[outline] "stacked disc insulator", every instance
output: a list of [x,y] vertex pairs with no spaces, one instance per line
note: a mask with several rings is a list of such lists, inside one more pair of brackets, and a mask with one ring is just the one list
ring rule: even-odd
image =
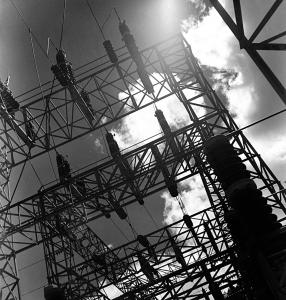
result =
[[210,164],[222,185],[222,187],[226,193],[228,204],[232,210],[232,212],[229,216],[231,226],[241,238],[243,235],[243,231],[251,233],[251,235],[259,239],[275,231],[281,227],[281,225],[277,220],[277,216],[273,214],[271,206],[267,204],[267,199],[262,196],[262,192],[258,190],[256,185],[252,179],[250,179],[250,173],[246,168],[234,147],[229,143],[228,138],[222,135],[218,135],[213,137],[206,142],[205,147],[205,153]]

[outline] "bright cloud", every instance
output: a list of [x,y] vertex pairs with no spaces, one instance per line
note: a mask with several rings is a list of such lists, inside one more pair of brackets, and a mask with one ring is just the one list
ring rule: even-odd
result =
[[[199,176],[194,176],[185,180],[179,185],[181,190],[180,195],[181,199],[188,214],[191,215],[204,209],[209,206],[209,201],[207,200],[207,196],[202,182]],[[161,197],[165,200],[164,217],[164,221],[166,224],[170,224],[179,220],[184,216],[177,200],[170,196],[169,192],[165,191]]]
[[213,8],[210,12],[209,16],[205,17],[203,21],[194,26],[193,25],[191,20],[185,20],[182,25],[183,29],[186,31],[185,36],[187,40],[190,44],[195,55],[202,63],[207,65],[216,67],[221,68],[228,66],[228,62],[233,51],[233,46],[234,40],[231,32],[219,18],[219,17]]
[[[155,114],[155,108],[149,106],[139,111],[135,114],[131,114],[124,118],[118,127],[111,130],[111,132],[115,134],[115,138],[121,149],[125,149],[143,141],[147,139],[149,141],[156,138],[162,132]],[[157,108],[162,110],[168,123],[173,130],[183,127],[191,123],[191,119],[183,105],[174,94],[161,101],[156,104]],[[180,185],[182,190],[181,194],[182,200],[185,204],[189,213],[192,214],[208,206],[205,200],[205,191],[199,178],[195,177],[185,181]],[[165,201],[165,207],[164,214],[166,223],[170,223],[177,220],[181,217],[180,209],[177,202],[170,196],[168,192],[163,192],[162,197]],[[198,117],[199,117],[205,114],[205,108],[198,106],[194,108],[194,109]],[[189,99],[196,95],[197,91],[185,90],[185,96]],[[203,104],[203,97],[200,97],[196,100],[196,104]],[[143,94],[139,94],[135,95],[135,100],[139,102]],[[152,74],[153,79],[160,76],[160,74]],[[127,96],[123,93],[118,96],[123,99]],[[136,90],[137,83],[131,88]],[[155,86],[155,95],[158,88],[160,87]],[[167,94],[167,90],[162,92]]]
[[[195,55],[202,64],[220,69],[231,70],[239,74],[231,84],[230,89],[224,91],[228,100],[228,109],[233,115],[235,120],[240,127],[247,125],[256,120],[257,112],[264,111],[268,114],[265,108],[269,106],[269,98],[265,90],[270,88],[264,86],[257,75],[257,69],[250,60],[246,53],[239,48],[238,42],[215,10],[211,9],[208,16],[204,17],[201,22],[195,23],[190,20],[185,20],[182,24],[182,30],[186,39],[190,44]],[[113,129],[121,150],[160,133],[161,130],[157,120],[154,116],[154,107],[148,107],[134,114],[132,114],[123,120],[119,127]],[[286,158],[286,151],[284,151],[286,143],[285,136],[285,129],[274,136],[272,131],[272,137],[265,139],[265,136],[260,139],[256,139],[255,144],[262,155],[266,157],[271,167],[275,167],[275,171],[282,175],[286,173],[281,169],[281,163],[284,163]],[[180,184],[182,200],[190,215],[202,209],[206,208],[209,204],[206,198],[204,187],[198,177],[193,177]],[[174,95],[157,104],[158,108],[162,110],[168,122],[172,129],[179,128],[184,126],[190,123],[190,119],[182,104]],[[182,217],[182,213],[178,203],[170,196],[168,192],[164,192],[161,197],[165,200],[164,221],[168,224],[178,220]],[[250,131],[248,135],[252,143],[256,136],[252,136]],[[204,113],[203,109],[195,111],[199,115]],[[160,76],[160,74],[151,74],[154,76]],[[190,93],[187,97],[194,96]]]
[[[225,91],[228,99],[228,109],[232,113],[237,124],[242,127],[251,123],[282,108],[271,87],[262,76],[254,64],[245,52],[239,48],[238,42],[216,11],[211,9],[210,14],[195,26],[190,20],[185,20],[182,26],[185,37],[190,44],[196,57],[200,60],[202,64],[220,68],[231,69],[238,73],[238,76],[231,86],[230,90]],[[285,163],[285,156],[284,151],[286,142],[285,135],[286,126],[285,122],[272,120],[272,122],[265,123],[258,126],[253,127],[248,131],[247,135],[250,140],[255,146],[260,154],[264,157],[271,168],[285,181],[286,175],[286,170],[282,167]],[[245,26],[248,27],[245,19]]]
[[[115,138],[121,149],[125,149],[133,145],[148,139],[150,142],[150,137],[156,138],[156,136],[162,132],[157,119],[155,116],[155,107],[149,106],[140,110],[135,114],[131,114],[124,118],[119,127],[112,129],[112,133],[115,133]],[[156,104],[157,108],[162,110],[167,121],[171,128],[177,129],[190,124],[190,118],[186,110],[183,105],[176,96],[173,95]],[[196,107],[196,113],[199,117],[205,113],[204,108],[200,107]],[[190,98],[192,96],[196,95],[196,92],[191,90],[186,90],[185,93],[186,97]],[[138,103],[142,97],[142,93],[135,95],[135,99]],[[166,89],[160,92],[160,96],[167,95],[168,91]],[[203,98],[195,100],[197,104],[203,104]],[[152,76],[153,83],[155,78],[162,75],[153,73]],[[158,91],[159,87],[155,85],[155,95]],[[119,99],[125,97],[124,92],[123,95],[119,94]],[[134,90],[139,83],[133,85]]]
[[184,20],[182,27],[185,31],[185,37],[192,47],[194,54],[202,64],[213,67],[233,70],[238,73],[238,76],[231,86],[231,90],[227,92],[230,112],[234,114],[239,125],[246,125],[253,110],[253,106],[252,104],[256,95],[253,80],[249,78],[249,65],[245,63],[246,55],[242,53],[238,46],[238,43],[233,35],[214,9],[211,9],[209,15],[207,16],[195,26],[193,26],[191,20]]

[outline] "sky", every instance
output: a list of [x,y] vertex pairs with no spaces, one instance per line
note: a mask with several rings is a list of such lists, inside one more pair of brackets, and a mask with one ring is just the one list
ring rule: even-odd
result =
[[[203,65],[234,70],[238,75],[225,92],[228,98],[227,105],[239,126],[245,126],[259,119],[284,108],[283,104],[246,53],[240,49],[237,41],[215,11],[211,9],[208,16],[194,25],[187,1],[163,0],[89,0],[101,24],[105,21],[115,6],[122,18],[126,20],[136,39],[138,46],[142,49],[181,30],[192,47],[194,53]],[[35,68],[28,30],[9,0],[0,0],[0,77],[4,80],[10,75],[10,87],[15,96],[21,94],[39,84]],[[67,7],[63,38],[63,46],[75,68],[103,54],[102,38],[84,0],[67,0]],[[286,140],[285,136],[286,126],[285,118],[283,114],[248,129],[245,133],[248,138],[282,182],[286,181]],[[63,1],[55,0],[13,0],[24,19],[43,48],[46,49],[49,36],[55,45],[59,45],[63,7]],[[121,149],[125,148],[161,131],[151,109],[145,109],[124,119],[113,131]],[[38,247],[21,256],[18,262],[22,281],[23,300],[44,300],[42,286],[46,284],[44,264],[40,262],[43,256],[41,248]],[[80,142],[75,142],[72,147],[65,147],[61,149],[67,155],[73,169],[76,170],[88,163],[103,156],[105,151],[101,137],[95,133],[85,136]],[[146,205],[152,210],[157,223],[161,226],[179,219],[182,215],[178,205],[166,191],[153,195]],[[183,182],[180,187],[182,199],[190,214],[200,210],[208,205],[200,179],[195,177]],[[268,0],[242,1],[242,5],[246,35],[250,36],[270,4]],[[103,238],[107,244],[117,245],[126,241],[109,221],[101,218],[93,224],[99,236]],[[51,45],[48,60],[34,41],[34,49],[41,82],[53,79],[49,68],[54,61],[55,49]],[[169,123],[174,128],[187,122],[187,117],[178,103],[163,101],[158,107],[163,110]],[[39,183],[28,164],[16,194],[17,200],[33,194],[39,189]],[[286,6],[284,2],[274,18],[265,28],[264,32],[256,38],[258,42],[285,29],[285,20]],[[260,52],[285,86],[286,78],[285,58],[282,53],[265,53]],[[141,207],[133,205],[127,209],[131,219],[138,231],[143,228],[147,232],[155,229],[145,211],[143,218],[137,218],[143,214]],[[122,43],[118,30],[116,17],[112,14],[104,28],[105,36],[119,47]],[[53,179],[51,166],[47,165],[45,157],[39,157],[32,162],[42,181],[46,183]],[[127,233],[128,239],[133,238],[129,230],[115,215],[113,220]],[[230,5],[230,1],[226,1],[225,8],[233,15]],[[146,120],[148,125],[142,130],[142,119]],[[84,151],[84,155],[78,156],[78,150]],[[82,143],[86,146],[81,148]]]

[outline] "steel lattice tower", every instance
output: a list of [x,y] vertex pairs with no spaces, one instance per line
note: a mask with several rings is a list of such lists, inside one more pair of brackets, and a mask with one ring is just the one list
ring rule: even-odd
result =
[[[134,61],[124,48],[118,54],[119,62],[111,64],[107,56],[78,71],[76,84],[62,89],[59,85],[50,93],[52,82],[45,85],[44,104],[37,90],[25,95],[25,102],[16,118],[12,118],[1,105],[1,139],[4,145],[1,149],[1,197],[7,201],[2,203],[1,214],[2,243],[1,266],[7,277],[3,291],[4,299],[19,299],[17,268],[15,264],[15,256],[43,242],[49,283],[64,287],[67,299],[109,299],[101,290],[110,285],[116,286],[123,293],[117,299],[213,299],[222,299],[222,293],[232,290],[228,295],[228,299],[251,299],[244,295],[251,295],[251,289],[239,264],[240,254],[239,244],[235,240],[225,217],[230,208],[223,186],[206,155],[206,143],[217,134],[227,136],[231,144],[249,171],[250,177],[262,192],[282,224],[285,225],[285,193],[283,187],[235,123],[216,93],[205,78],[196,59],[192,53],[191,48],[182,36],[178,35],[144,50],[140,53],[144,66],[153,84],[154,92],[148,93],[144,84],[132,88],[138,70]],[[174,97],[183,104],[190,117],[190,124],[172,132],[165,132],[159,138],[101,164],[93,166],[56,184],[43,188],[35,195],[14,204],[10,204],[8,186],[11,167],[56,148],[94,130],[120,120],[128,115],[170,97]],[[210,203],[209,208],[178,222],[146,235],[149,245],[144,247],[138,240],[112,250],[104,243],[88,225],[89,221],[94,220],[142,199],[171,185],[195,175],[200,176]],[[279,289],[285,289],[281,264],[285,259],[281,250],[282,245],[265,260],[280,284]],[[92,114],[79,91],[83,87],[90,99],[93,109]],[[125,99],[118,99],[114,96],[124,90]],[[283,234],[283,229],[270,241],[279,240]],[[33,136],[27,129],[28,123],[33,127]]]

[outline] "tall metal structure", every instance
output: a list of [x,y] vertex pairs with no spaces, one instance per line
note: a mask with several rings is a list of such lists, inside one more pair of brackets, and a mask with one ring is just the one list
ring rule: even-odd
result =
[[[127,47],[116,52],[105,42],[108,56],[99,59],[73,74],[65,57],[59,57],[54,72],[62,87],[51,82],[44,85],[44,98],[38,90],[34,90],[23,96],[21,109],[12,115],[3,99],[1,103],[1,140],[3,144],[1,151],[1,197],[7,201],[1,203],[1,276],[4,281],[3,300],[21,299],[15,256],[43,243],[48,281],[63,289],[66,299],[109,299],[104,290],[109,286],[118,290],[118,299],[262,299],[261,293],[266,293],[275,299],[283,299],[285,288],[283,264],[285,263],[284,244],[279,242],[284,235],[284,228],[275,227],[263,240],[264,244],[271,243],[274,249],[263,248],[255,233],[250,237],[243,231],[240,216],[247,226],[253,226],[243,210],[235,205],[236,190],[250,189],[250,194],[259,189],[264,197],[259,196],[267,217],[271,215],[271,208],[278,217],[280,224],[285,225],[285,192],[283,187],[237,126],[221,101],[204,76],[190,46],[180,34],[139,52],[137,48],[132,47],[132,36],[123,23],[120,30]],[[176,101],[180,101],[189,115],[189,124],[172,132],[161,111],[155,111],[163,133],[160,137],[123,154],[112,137],[107,138],[112,158],[100,164],[91,165],[80,173],[74,174],[64,168],[57,183],[41,188],[37,194],[15,203],[11,203],[8,188],[9,176],[11,168],[60,146],[97,129],[119,121],[127,115],[171,97]],[[178,193],[178,183],[193,176],[200,176],[210,203],[210,208],[191,216],[185,215],[183,220],[167,226],[120,247],[111,250],[93,231],[89,223],[96,218],[109,217],[112,212],[125,219],[124,207],[137,201],[140,206],[146,197],[166,188],[174,198]],[[246,164],[248,171],[233,177],[219,166],[230,163],[222,160],[218,165],[213,136],[226,136],[231,144],[223,143],[235,160],[234,169]],[[252,269],[263,274],[258,279],[246,266],[252,259],[257,260]],[[212,1],[217,11],[222,12],[217,1]],[[279,224],[272,216],[269,224]],[[278,87],[277,93],[283,98],[283,91]],[[224,175],[233,179],[226,183]],[[250,242],[255,246],[245,247]],[[117,98],[119,91],[123,97]],[[139,76],[141,83],[135,81]]]
[[[267,25],[269,23],[275,19],[275,15],[283,6],[283,0],[277,0],[267,3],[269,8],[265,7],[266,10],[256,28],[249,35],[245,33],[245,23],[247,20],[246,12],[241,9],[241,0],[235,0],[231,1],[226,5],[231,6],[231,10],[234,12],[234,16],[232,17],[229,12],[225,9],[220,0],[210,0],[210,2],[219,14],[225,23],[227,25],[239,42],[240,48],[245,50],[246,52],[256,65],[265,77],[285,105],[286,103],[286,91],[285,86],[274,71],[265,60],[261,52],[262,51],[285,51],[286,49],[285,39],[286,31],[270,33],[266,31]],[[265,32],[267,33],[267,37],[265,37]]]

